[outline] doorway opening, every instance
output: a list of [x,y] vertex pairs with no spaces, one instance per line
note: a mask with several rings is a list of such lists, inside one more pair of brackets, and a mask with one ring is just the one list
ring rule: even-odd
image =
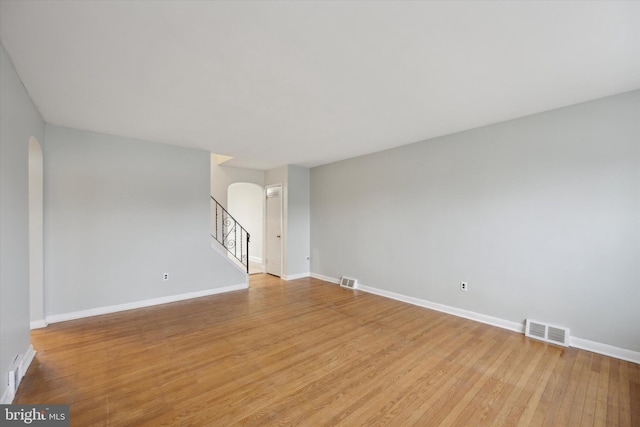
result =
[[266,187],[266,219],[265,224],[266,272],[275,276],[281,277],[283,269],[283,238],[283,227],[282,208],[283,204],[282,199],[282,184],[272,185]]
[[249,251],[249,274],[261,273],[265,271],[265,266],[263,254],[264,206],[264,189],[260,185],[244,182],[230,184],[227,190],[227,198],[228,210],[234,217],[250,234]]

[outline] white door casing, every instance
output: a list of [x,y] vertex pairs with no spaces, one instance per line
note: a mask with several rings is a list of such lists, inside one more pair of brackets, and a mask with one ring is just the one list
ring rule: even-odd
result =
[[282,274],[282,185],[278,185],[266,186],[266,269],[267,273],[280,277]]

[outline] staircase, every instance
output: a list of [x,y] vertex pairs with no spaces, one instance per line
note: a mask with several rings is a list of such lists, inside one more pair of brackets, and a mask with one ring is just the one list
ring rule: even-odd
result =
[[226,249],[229,254],[249,273],[249,247],[250,235],[246,229],[240,225],[234,217],[211,195],[212,229],[211,237]]

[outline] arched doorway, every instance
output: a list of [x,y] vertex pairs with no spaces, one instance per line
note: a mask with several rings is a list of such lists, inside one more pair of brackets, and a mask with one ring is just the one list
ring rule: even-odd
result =
[[264,211],[264,191],[263,187],[252,183],[240,182],[229,185],[227,192],[227,198],[228,210],[233,216],[250,234],[249,255],[250,269],[250,273],[260,272],[264,272],[263,243]]
[[30,137],[28,144],[28,177],[29,199],[29,271],[30,293],[30,319],[32,328],[43,327],[47,326],[45,318],[44,288],[43,229],[43,155],[41,145],[35,137]]

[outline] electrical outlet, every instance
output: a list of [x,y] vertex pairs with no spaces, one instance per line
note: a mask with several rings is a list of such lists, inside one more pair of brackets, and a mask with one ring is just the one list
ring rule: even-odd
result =
[[468,291],[468,282],[462,281],[460,283],[460,290],[464,292]]
[[168,273],[164,273],[163,276],[163,281],[167,281],[169,280],[169,276]]

